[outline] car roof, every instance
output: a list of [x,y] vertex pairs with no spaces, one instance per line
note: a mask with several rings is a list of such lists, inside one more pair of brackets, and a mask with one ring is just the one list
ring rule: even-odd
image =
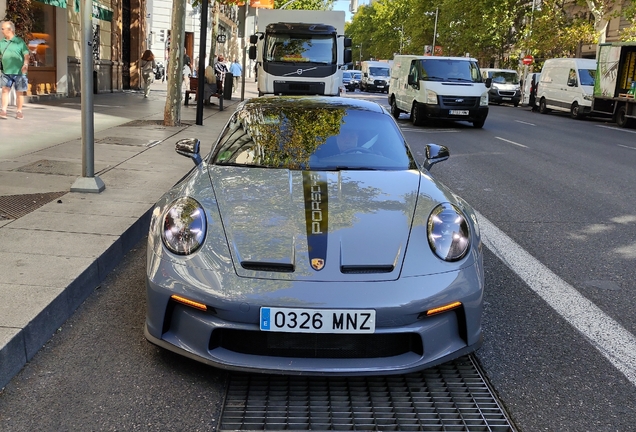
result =
[[342,108],[382,113],[386,112],[378,103],[360,99],[339,97],[317,96],[266,96],[247,100],[240,105],[237,109],[260,109],[265,107],[274,108],[288,107],[292,108],[296,105],[305,109],[316,108]]

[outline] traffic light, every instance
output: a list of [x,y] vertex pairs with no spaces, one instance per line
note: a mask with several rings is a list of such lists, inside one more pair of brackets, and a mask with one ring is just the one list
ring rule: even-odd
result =
[[167,32],[163,29],[159,30],[159,41],[161,42],[165,42],[165,32]]

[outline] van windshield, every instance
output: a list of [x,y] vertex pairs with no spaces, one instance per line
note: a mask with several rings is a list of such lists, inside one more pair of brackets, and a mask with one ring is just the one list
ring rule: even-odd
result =
[[591,69],[579,69],[579,74],[581,82],[580,85],[585,86],[594,86],[596,71],[597,70]]
[[446,81],[469,82],[482,82],[482,80],[477,63],[473,61],[449,59],[423,59],[419,61],[420,69],[420,75],[419,79],[426,81]]
[[389,70],[388,68],[374,67],[370,67],[369,70],[369,75],[376,77],[389,77],[390,75]]
[[502,84],[519,84],[519,80],[518,76],[516,72],[498,71],[489,73],[491,74],[492,82]]

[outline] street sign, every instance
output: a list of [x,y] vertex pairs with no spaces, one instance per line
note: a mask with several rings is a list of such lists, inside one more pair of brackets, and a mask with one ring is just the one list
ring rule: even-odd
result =
[[534,61],[534,57],[531,55],[526,55],[522,60],[523,64],[526,65],[531,65]]
[[225,43],[226,41],[226,35],[224,34],[219,34],[221,35],[217,35],[217,42],[220,43]]

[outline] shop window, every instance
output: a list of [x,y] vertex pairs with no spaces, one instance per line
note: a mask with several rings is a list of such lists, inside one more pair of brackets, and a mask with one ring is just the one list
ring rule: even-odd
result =
[[55,7],[37,2],[32,2],[33,15],[34,19],[31,39],[27,41],[30,53],[30,67],[38,68],[39,67],[55,67],[55,49],[56,45],[55,34]]

